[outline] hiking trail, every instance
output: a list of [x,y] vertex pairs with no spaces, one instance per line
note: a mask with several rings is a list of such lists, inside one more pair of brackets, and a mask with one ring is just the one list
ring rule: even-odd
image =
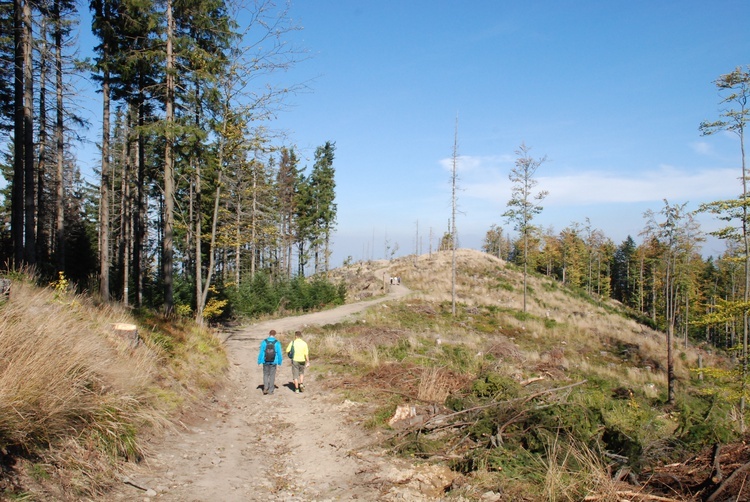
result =
[[386,456],[372,447],[375,436],[362,428],[354,412],[359,405],[346,400],[316,384],[315,354],[311,352],[311,364],[306,373],[306,391],[295,395],[291,381],[291,366],[287,356],[276,374],[276,393],[267,396],[262,394],[262,368],[257,365],[258,346],[272,328],[276,330],[284,348],[297,328],[304,332],[305,326],[331,324],[350,319],[369,307],[406,296],[410,291],[402,285],[393,285],[388,294],[382,297],[341,306],[330,310],[268,321],[242,327],[228,334],[225,341],[230,365],[227,385],[188,422],[182,430],[171,432],[151,446],[152,453],[123,477],[123,483],[112,493],[107,494],[107,500],[231,501],[426,500],[436,500],[435,495],[442,492],[445,481],[438,467],[414,466],[405,461]]

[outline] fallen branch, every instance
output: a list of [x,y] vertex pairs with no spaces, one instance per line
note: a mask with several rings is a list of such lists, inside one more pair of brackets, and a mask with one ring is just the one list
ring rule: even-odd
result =
[[156,492],[149,488],[139,484],[135,482],[127,476],[121,475],[120,478],[123,483],[143,491],[150,496],[155,496]]
[[723,479],[723,473],[720,464],[719,459],[721,448],[721,444],[717,442],[714,446],[713,451],[713,459],[712,463],[713,467],[712,472],[710,478],[713,483],[716,484],[720,483]]
[[[476,422],[469,421],[449,422],[449,420],[465,414],[503,405],[515,403],[526,403],[540,396],[569,389],[584,384],[588,380],[585,380],[561,387],[543,390],[527,396],[504,401],[497,401],[448,414],[434,415],[423,422],[401,430],[390,438],[403,438],[412,433],[423,431],[433,432],[437,430],[453,428],[460,428]],[[530,411],[526,409],[521,409],[501,426],[498,429],[497,438],[502,442],[502,436],[506,428],[510,425],[517,422]],[[399,445],[394,448],[401,447]]]
[[[638,499],[646,501],[665,502],[679,502],[679,499],[670,498],[638,492],[628,491],[621,491],[617,490],[615,494],[619,497],[634,497]],[[601,495],[591,495],[584,497],[583,501],[590,502],[606,501],[611,500],[611,494],[603,494]]]
[[717,489],[706,499],[706,502],[712,502],[716,500],[731,484],[739,475],[750,469],[750,462],[743,465],[737,469],[719,485]]
[[616,461],[619,463],[623,464],[627,464],[629,462],[629,458],[625,456],[620,455],[608,452],[609,451],[603,451],[602,453],[604,456]]
[[537,377],[533,377],[526,380],[521,381],[520,384],[522,386],[526,386],[532,383],[538,381],[543,380],[546,378],[543,376],[539,376]]
[[[441,421],[447,419],[464,414],[506,404],[517,402],[527,402],[543,395],[569,389],[586,383],[588,380],[583,380],[576,383],[561,387],[543,390],[528,396],[505,401],[499,401],[470,408],[445,415],[440,416]],[[423,426],[427,426],[432,418],[423,424]]]
[[373,388],[372,391],[396,395],[403,397],[410,400],[422,402],[423,403],[435,405],[435,401],[425,400],[426,399],[421,399],[415,396],[401,392],[388,389],[378,388]]

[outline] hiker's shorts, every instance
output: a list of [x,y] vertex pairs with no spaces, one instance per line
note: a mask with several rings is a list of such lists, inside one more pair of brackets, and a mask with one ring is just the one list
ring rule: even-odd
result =
[[305,362],[292,361],[292,375],[294,380],[298,380],[300,376],[300,375],[304,375],[305,367]]

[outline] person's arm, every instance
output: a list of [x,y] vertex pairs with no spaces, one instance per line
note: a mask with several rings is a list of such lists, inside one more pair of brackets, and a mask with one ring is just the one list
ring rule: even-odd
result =
[[259,353],[257,360],[259,366],[262,366],[263,363],[263,359],[265,351],[265,346],[266,342],[264,339],[261,343]]
[[278,366],[282,365],[283,359],[282,347],[281,343],[277,339],[276,344],[276,361],[275,361]]

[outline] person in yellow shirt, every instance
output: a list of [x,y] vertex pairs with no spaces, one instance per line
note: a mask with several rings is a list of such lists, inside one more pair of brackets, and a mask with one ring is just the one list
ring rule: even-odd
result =
[[296,393],[304,392],[304,375],[305,369],[309,364],[309,352],[307,343],[303,340],[301,331],[295,331],[295,339],[286,347],[286,352],[292,360],[292,375]]

